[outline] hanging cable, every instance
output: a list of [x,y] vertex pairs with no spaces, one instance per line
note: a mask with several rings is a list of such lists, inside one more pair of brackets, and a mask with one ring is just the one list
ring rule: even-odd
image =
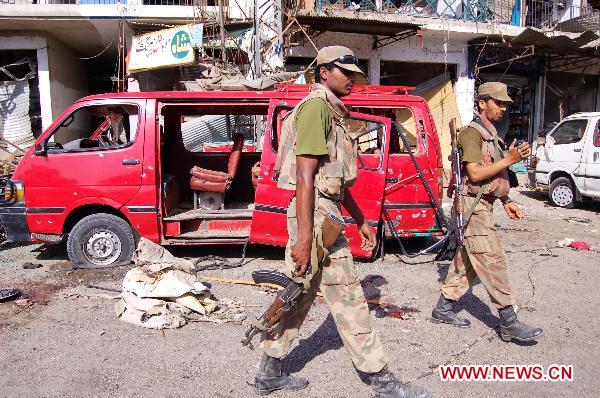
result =
[[245,264],[246,254],[246,250],[250,239],[246,239],[244,245],[243,244],[242,257],[238,262],[232,263],[226,258],[219,256],[212,255],[204,256],[199,258],[194,261],[194,266],[197,271],[220,270],[239,268]]
[[112,46],[114,42],[114,37],[110,42],[102,51],[97,54],[93,56],[87,57],[75,57],[75,59],[82,60],[88,60],[96,58],[100,56],[105,52]]

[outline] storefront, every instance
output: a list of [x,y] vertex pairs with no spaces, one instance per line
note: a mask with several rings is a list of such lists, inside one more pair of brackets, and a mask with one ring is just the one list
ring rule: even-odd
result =
[[594,43],[598,41],[598,35],[592,32],[566,35],[558,31],[551,36],[538,30],[527,29],[508,43],[498,38],[478,39],[469,43],[469,74],[475,81],[476,89],[480,84],[490,81],[500,81],[507,84],[510,96],[514,101],[504,119],[500,122],[499,133],[510,141],[514,138],[533,141],[541,131],[547,131],[554,125],[565,117],[576,112],[600,111],[599,92],[600,59]]

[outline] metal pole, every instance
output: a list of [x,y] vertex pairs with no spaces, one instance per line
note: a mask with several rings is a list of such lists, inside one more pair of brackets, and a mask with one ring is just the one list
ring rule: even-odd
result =
[[254,78],[258,78],[262,75],[261,70],[261,47],[260,32],[259,1],[261,0],[254,0],[254,13],[253,17],[254,21],[254,47],[253,56],[254,74]]
[[225,38],[224,17],[224,0],[219,0],[219,23],[220,27],[221,49],[221,56],[223,64],[223,69],[227,70],[227,58],[225,42]]

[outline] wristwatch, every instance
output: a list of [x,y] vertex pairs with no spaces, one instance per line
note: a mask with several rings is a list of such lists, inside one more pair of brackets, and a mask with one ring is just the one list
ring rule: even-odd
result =
[[501,198],[501,201],[503,205],[505,205],[513,202],[514,201],[507,196],[506,198]]

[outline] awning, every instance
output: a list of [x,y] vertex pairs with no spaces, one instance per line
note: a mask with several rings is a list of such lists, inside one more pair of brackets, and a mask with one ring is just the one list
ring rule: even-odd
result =
[[409,30],[415,30],[419,28],[421,24],[404,20],[400,21],[400,15],[368,12],[355,13],[348,11],[336,11],[334,15],[321,14],[313,12],[300,11],[295,17],[299,23],[305,26],[309,26],[314,29],[321,32],[328,31],[334,32],[353,33],[372,35],[391,36]]
[[[589,31],[578,33],[563,33],[557,34],[557,32],[547,33],[537,29],[532,28],[528,28],[509,42],[511,47],[518,46],[527,46],[534,45],[536,53],[549,53],[567,55],[582,55],[593,56],[598,55],[598,41],[599,37],[596,33]],[[597,44],[589,46],[595,42]]]

